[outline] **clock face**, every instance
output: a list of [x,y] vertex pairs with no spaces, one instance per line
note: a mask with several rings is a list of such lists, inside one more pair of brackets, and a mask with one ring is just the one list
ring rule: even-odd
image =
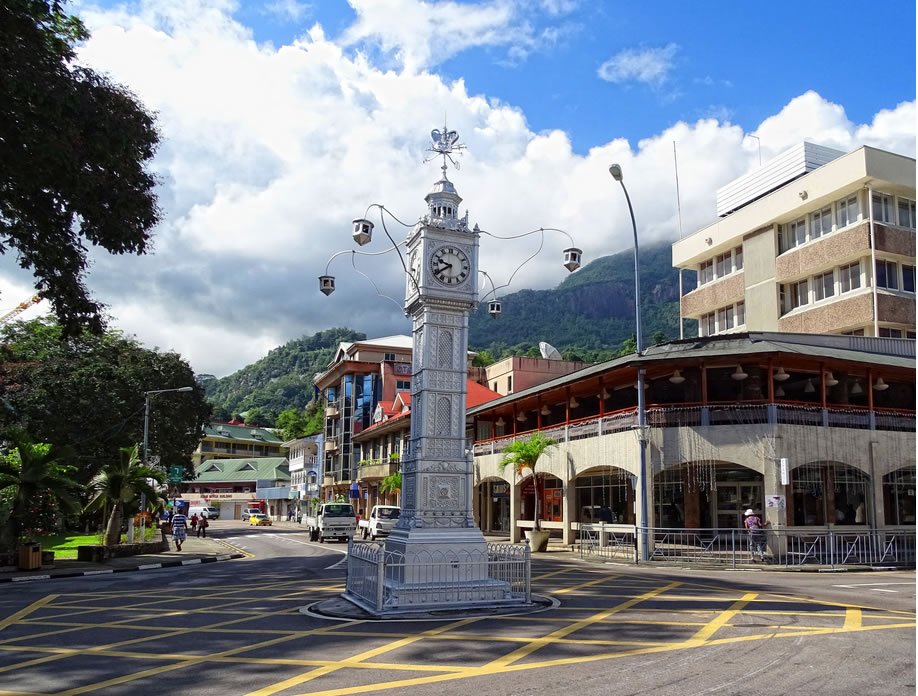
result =
[[458,286],[466,281],[470,272],[470,262],[466,254],[461,250],[452,246],[443,246],[435,250],[430,260],[431,271],[434,278],[445,286]]
[[408,262],[409,272],[415,282],[420,282],[420,252],[416,249],[410,253]]

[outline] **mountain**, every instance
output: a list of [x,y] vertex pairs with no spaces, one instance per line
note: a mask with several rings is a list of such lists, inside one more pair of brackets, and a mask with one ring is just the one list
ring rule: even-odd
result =
[[[502,296],[502,314],[496,321],[488,315],[486,302],[470,317],[469,345],[472,350],[486,350],[494,357],[525,353],[539,354],[533,348],[540,341],[547,341],[566,354],[593,361],[610,357],[619,351],[622,344],[634,334],[634,277],[633,251],[629,250],[597,259],[570,275],[553,290],[524,290]],[[672,267],[670,244],[660,244],[640,248],[642,331],[645,345],[650,344],[655,334],[662,333],[668,338],[678,338],[679,301],[678,270]],[[685,278],[685,291],[694,287],[694,279]]]
[[[502,314],[496,321],[489,317],[486,302],[470,318],[470,348],[479,352],[487,350],[495,359],[517,353],[538,356],[538,341],[549,341],[566,356],[592,362],[610,358],[619,353],[634,333],[634,307],[633,252],[629,250],[595,260],[569,276],[554,289],[521,291],[501,296]],[[260,360],[224,378],[214,380],[212,375],[198,375],[218,420],[228,419],[230,414],[254,411],[270,425],[285,408],[303,409],[314,396],[313,377],[325,370],[339,342],[363,340],[367,335],[343,328],[334,328],[291,341],[273,350]],[[640,252],[643,332],[646,346],[652,343],[654,335],[661,333],[669,338],[678,338],[678,271],[672,267],[670,244],[643,247]],[[693,278],[685,290],[695,286]],[[694,333],[694,329],[686,325],[687,332]]]
[[287,408],[303,409],[313,398],[314,392],[313,380],[315,374],[326,369],[339,343],[364,340],[367,335],[344,328],[335,328],[293,340],[271,351],[263,358],[224,378],[199,380],[209,401],[215,408],[215,418],[223,421],[228,415],[256,408],[265,414],[272,425],[276,416]]

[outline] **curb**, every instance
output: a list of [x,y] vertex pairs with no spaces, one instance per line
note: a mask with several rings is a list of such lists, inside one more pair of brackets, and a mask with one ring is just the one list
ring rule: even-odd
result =
[[144,564],[136,566],[83,571],[75,571],[52,574],[46,574],[0,578],[0,583],[30,582],[35,581],[110,574],[195,565],[244,558],[244,554],[238,553],[232,554],[223,554],[213,557],[183,560],[169,561],[160,563]]

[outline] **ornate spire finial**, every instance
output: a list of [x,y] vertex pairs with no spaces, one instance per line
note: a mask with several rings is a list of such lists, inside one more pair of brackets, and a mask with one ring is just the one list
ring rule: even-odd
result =
[[444,178],[446,177],[447,165],[447,159],[457,170],[460,168],[459,164],[451,155],[456,154],[461,155],[461,151],[466,149],[466,145],[458,143],[459,136],[457,131],[447,129],[445,117],[443,131],[437,129],[431,130],[432,146],[426,151],[434,153],[431,157],[424,159],[425,163],[430,161],[439,155],[443,157],[442,169]]

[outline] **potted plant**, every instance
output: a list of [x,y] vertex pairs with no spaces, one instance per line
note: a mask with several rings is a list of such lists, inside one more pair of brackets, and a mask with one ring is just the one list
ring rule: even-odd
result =
[[531,550],[535,552],[545,551],[548,543],[549,532],[542,530],[540,525],[539,512],[541,505],[541,496],[536,468],[537,462],[545,451],[558,445],[558,441],[535,432],[529,439],[513,442],[504,450],[502,458],[498,463],[499,470],[503,471],[508,465],[512,465],[515,473],[521,476],[524,469],[532,470],[535,497],[534,522],[533,530],[526,530],[526,536],[530,543]]

